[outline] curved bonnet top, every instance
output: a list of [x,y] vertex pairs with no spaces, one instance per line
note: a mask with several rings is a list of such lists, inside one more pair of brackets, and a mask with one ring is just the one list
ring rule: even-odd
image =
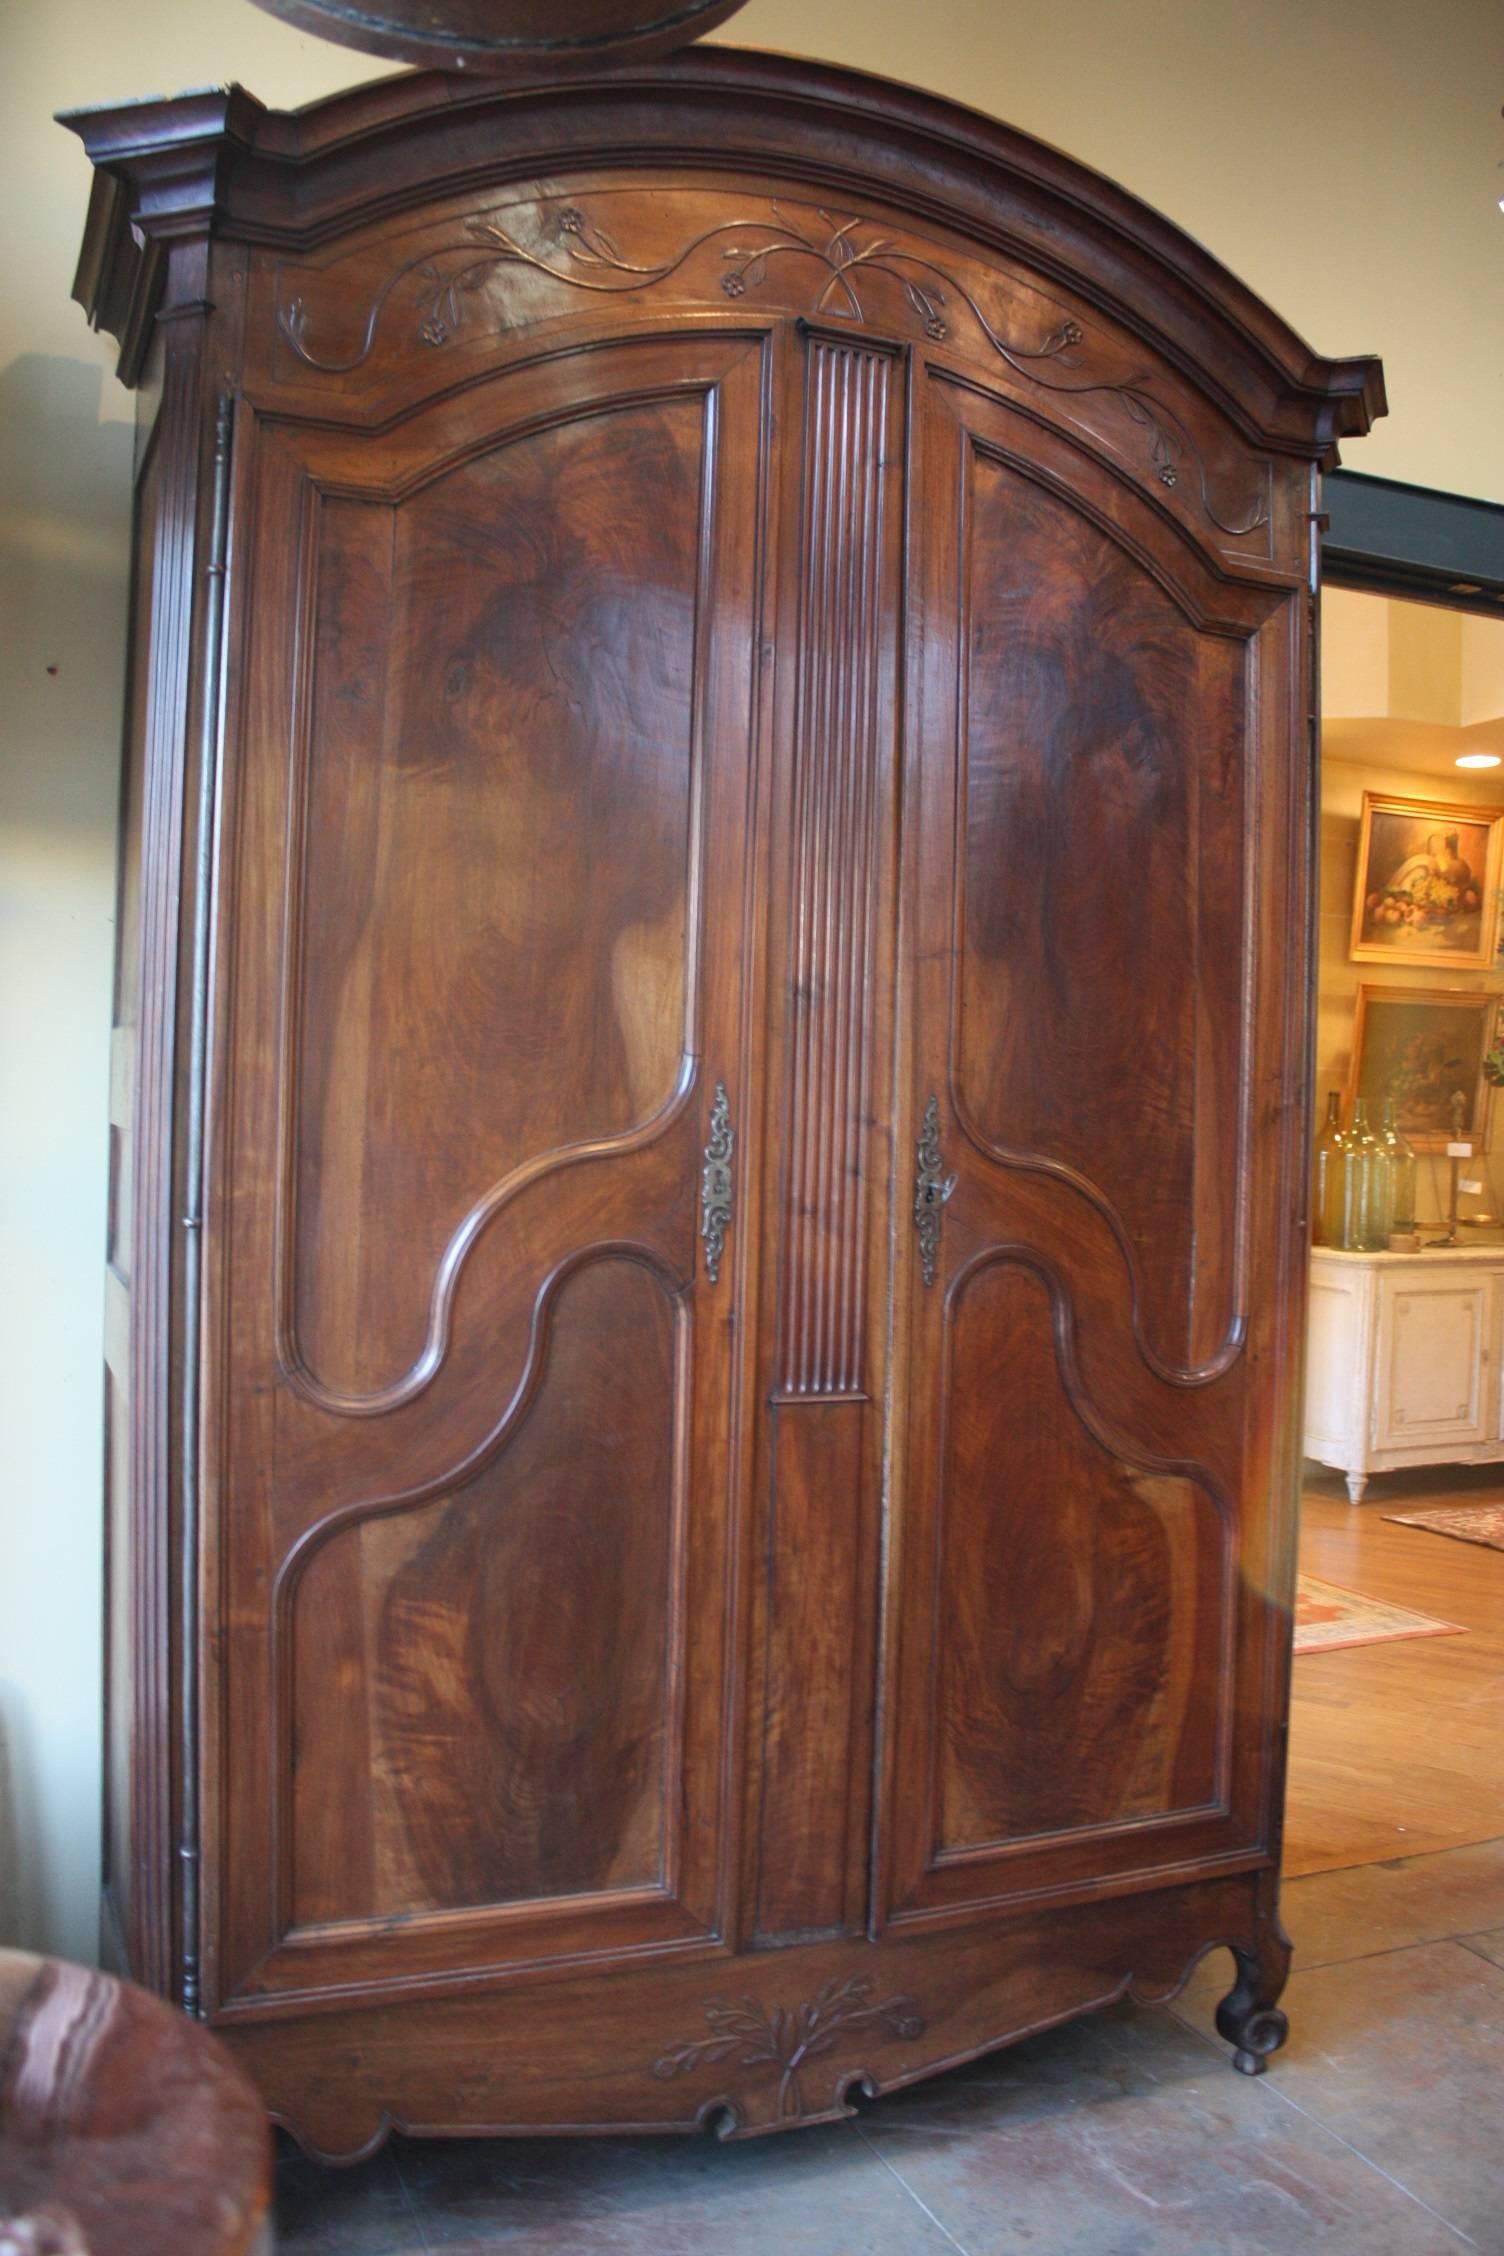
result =
[[122,376],[134,380],[160,294],[161,244],[206,233],[296,251],[322,244],[373,219],[457,192],[583,168],[669,168],[774,173],[828,198],[856,195],[953,229],[1072,288],[1146,338],[1221,404],[1252,441],[1286,452],[1327,458],[1338,438],[1364,433],[1385,407],[1378,359],[1326,360],[1185,233],[1110,181],[1045,144],[961,106],[864,73],[724,47],[694,47],[666,61],[521,88],[431,72],[375,82],[290,113],[271,112],[238,87],[63,114],[60,121],[80,135],[99,173],[74,292],[97,325],[122,338]]

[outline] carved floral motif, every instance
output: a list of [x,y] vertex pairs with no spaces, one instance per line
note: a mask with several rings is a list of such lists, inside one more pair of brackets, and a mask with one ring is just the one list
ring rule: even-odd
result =
[[914,2001],[904,1996],[873,2003],[871,1979],[854,1977],[825,1983],[813,1999],[792,2010],[778,2005],[770,2013],[750,1998],[735,2002],[712,1998],[704,2008],[711,2035],[670,2049],[652,2065],[655,2078],[665,2081],[736,2054],[741,2068],[779,2068],[778,2119],[794,2120],[805,2112],[800,2076],[806,2063],[831,2051],[838,2040],[860,2029],[882,2027],[897,2038],[912,2039],[922,2034],[926,2024]]
[[[1061,358],[1082,341],[1084,331],[1075,320],[1066,320],[1039,346],[1031,350],[1003,337],[989,321],[975,298],[920,251],[908,249],[895,237],[878,234],[875,240],[863,240],[861,231],[870,225],[857,217],[840,221],[822,208],[817,215],[827,232],[825,239],[792,219],[776,200],[771,206],[776,228],[760,244],[723,246],[722,258],[730,262],[721,278],[722,293],[734,298],[761,284],[773,259],[793,255],[815,260],[827,273],[810,310],[815,316],[833,311],[858,323],[868,319],[856,282],[863,273],[887,276],[897,283],[908,306],[931,341],[943,341],[950,332],[945,313],[947,287],[962,300],[995,350],[1011,365]],[[926,285],[915,279],[916,273],[929,277]]]
[[344,359],[324,357],[309,343],[307,306],[299,296],[279,308],[278,325],[294,354],[320,373],[349,374],[370,356],[385,308],[408,276],[418,277],[414,329],[420,344],[436,350],[450,344],[466,325],[466,304],[503,265],[521,266],[574,289],[609,295],[626,294],[665,283],[705,246],[723,237],[754,238],[722,243],[721,292],[733,301],[762,286],[772,262],[792,259],[811,261],[824,272],[809,312],[862,323],[870,317],[861,292],[864,280],[881,275],[894,283],[923,334],[934,343],[948,339],[957,310],[967,316],[988,345],[1016,373],[1054,393],[1113,396],[1147,436],[1154,475],[1171,490],[1193,468],[1205,512],[1221,531],[1238,538],[1268,523],[1267,505],[1260,493],[1235,516],[1223,516],[1212,502],[1201,457],[1180,418],[1137,375],[1124,381],[1093,381],[1079,351],[1087,339],[1082,323],[1067,318],[1034,346],[1003,334],[967,287],[925,252],[859,217],[840,217],[823,208],[797,215],[773,199],[770,219],[730,219],[702,232],[671,257],[653,264],[630,261],[603,227],[574,203],[540,216],[539,247],[530,247],[494,218],[477,214],[465,223],[465,241],[440,247],[398,267],[372,300],[357,349]]

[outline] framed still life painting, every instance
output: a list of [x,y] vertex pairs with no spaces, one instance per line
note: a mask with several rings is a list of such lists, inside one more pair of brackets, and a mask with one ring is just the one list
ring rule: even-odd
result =
[[1353,960],[1477,970],[1493,967],[1504,838],[1504,809],[1395,797],[1364,791],[1350,951]]
[[1496,993],[1362,984],[1358,990],[1352,1057],[1346,1094],[1350,1111],[1353,1098],[1367,1098],[1370,1122],[1377,1129],[1386,1099],[1394,1101],[1400,1131],[1417,1151],[1443,1151],[1454,1136],[1469,1139],[1479,1151],[1487,1149],[1488,1109],[1482,1062],[1491,1047],[1499,998]]

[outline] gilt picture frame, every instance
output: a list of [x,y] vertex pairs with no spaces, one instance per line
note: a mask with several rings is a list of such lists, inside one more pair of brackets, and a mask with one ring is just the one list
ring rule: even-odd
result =
[[1504,869],[1504,809],[1364,791],[1361,818],[1350,946],[1352,960],[1464,971],[1492,969],[1498,925],[1500,882]]
[[[1398,1129],[1417,1152],[1444,1152],[1455,1134],[1470,1142],[1480,1154],[1488,1148],[1491,1106],[1482,1063],[1493,1041],[1500,996],[1490,991],[1362,984],[1358,987],[1352,1052],[1345,1095],[1348,1118],[1355,1098],[1367,1099],[1370,1126],[1378,1130],[1386,1100],[1394,1100]],[[1463,1104],[1454,1111],[1453,1096],[1461,1094]]]

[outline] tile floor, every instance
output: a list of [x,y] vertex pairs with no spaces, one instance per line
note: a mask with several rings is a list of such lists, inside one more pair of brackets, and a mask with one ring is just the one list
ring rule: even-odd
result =
[[1469,2248],[1504,2256],[1504,1840],[1288,1881],[1283,1904],[1298,1956],[1286,1999],[1292,2040],[1262,2079],[1238,2077],[1210,2020],[1232,1962],[1218,1951],[1171,2010],[1114,2009],[865,2107],[854,2122],[734,2147],[696,2140],[394,2142],[356,2171],[326,2172],[289,2153],[281,2165],[279,2248],[306,2256],[710,2256],[1105,2256],[1423,2256]]

